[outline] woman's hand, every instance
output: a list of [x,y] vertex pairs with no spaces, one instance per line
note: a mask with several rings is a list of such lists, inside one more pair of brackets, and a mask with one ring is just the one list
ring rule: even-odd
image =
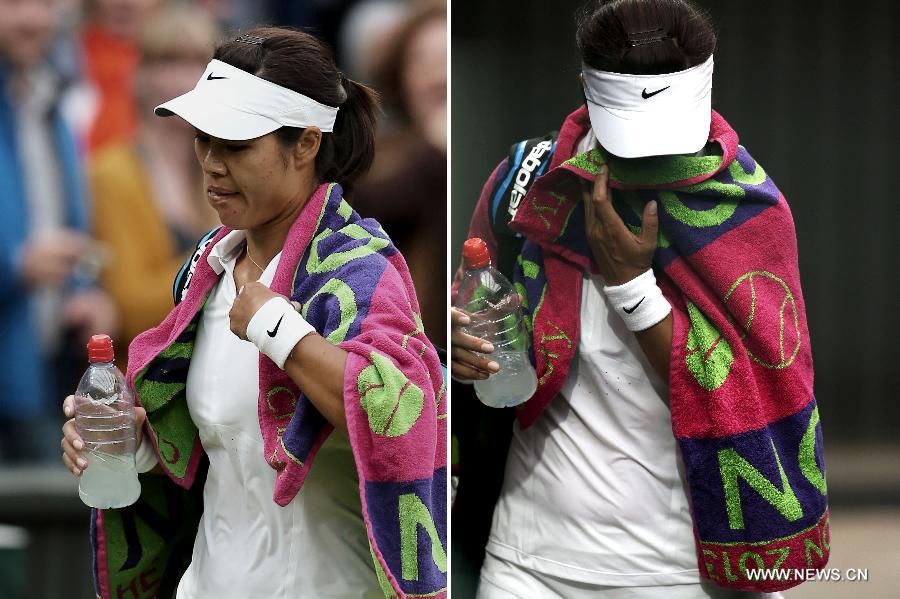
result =
[[[62,427],[63,437],[60,444],[63,451],[62,459],[66,467],[76,476],[80,476],[88,466],[87,459],[82,455],[85,445],[77,431],[75,420],[75,398],[71,394],[63,401],[63,412],[69,418]],[[143,425],[146,419],[146,412],[144,408],[135,406],[134,411],[136,443],[134,447],[139,447],[142,441]]]
[[254,314],[269,300],[276,297],[284,297],[257,281],[252,281],[241,287],[229,313],[230,319],[230,330],[242,340],[247,340],[247,327]]
[[[325,418],[337,429],[347,431],[343,391],[347,352],[317,334],[311,333],[304,336],[293,348],[285,360],[284,370]],[[246,284],[241,288],[229,314],[231,331],[240,338],[246,340],[248,325],[258,310],[272,298],[283,296],[273,291],[257,280]],[[285,297],[298,312],[299,304]]]
[[459,380],[485,380],[491,374],[499,371],[499,364],[482,355],[493,352],[493,346],[488,342],[466,334],[461,329],[471,321],[468,316],[455,308],[451,308],[451,375]]
[[657,203],[653,201],[647,202],[643,212],[641,236],[633,234],[612,206],[611,195],[608,186],[608,167],[604,164],[594,182],[592,195],[584,191],[584,201],[587,239],[596,263],[607,286],[617,286],[630,281],[648,270],[651,266],[653,256],[657,247],[658,225]]

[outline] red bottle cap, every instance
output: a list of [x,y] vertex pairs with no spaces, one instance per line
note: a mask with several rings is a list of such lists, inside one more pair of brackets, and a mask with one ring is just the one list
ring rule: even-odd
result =
[[92,336],[87,344],[89,362],[93,363],[100,362],[110,362],[114,360],[114,353],[112,340],[108,335],[102,334]]
[[480,238],[471,238],[464,242],[463,247],[462,254],[467,269],[472,268],[476,269],[483,268],[490,264],[490,255],[486,243]]

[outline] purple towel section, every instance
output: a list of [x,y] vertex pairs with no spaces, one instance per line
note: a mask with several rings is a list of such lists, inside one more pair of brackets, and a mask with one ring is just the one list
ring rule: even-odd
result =
[[[410,578],[405,580],[403,554],[431,555],[433,551],[443,552],[440,539],[446,538],[446,506],[445,495],[447,470],[445,466],[435,471],[432,478],[406,482],[366,482],[364,491],[367,503],[381,507],[369,511],[379,547],[388,548],[386,561],[391,571],[402,574],[399,583],[404,592],[411,596],[427,595],[431,589],[440,587],[446,575],[446,567],[443,572],[434,560],[419,560],[414,572],[410,571],[411,561],[407,560],[405,567]],[[423,519],[424,513],[416,509],[416,498],[429,498],[436,508],[430,521]],[[398,529],[391,524],[399,521],[406,523]],[[434,493],[438,493],[440,497],[430,497]]]
[[[827,508],[826,497],[817,486],[819,477],[809,480],[811,465],[819,472],[824,472],[824,459],[822,450],[821,431],[814,400],[800,412],[775,422],[764,428],[727,437],[706,439],[679,439],[688,478],[692,486],[693,511],[707,516],[696,520],[698,536],[703,540],[715,540],[719,542],[759,542],[788,536],[815,525]],[[729,499],[722,484],[723,470],[731,465],[726,461],[717,459],[723,450],[733,450],[761,473],[766,480],[777,483],[776,490],[782,490],[780,465],[800,507],[796,519],[788,520],[761,494],[753,490],[743,478],[739,478],[736,497],[740,497],[740,515],[743,526],[739,529],[732,528],[728,508]],[[778,453],[778,462],[771,459],[774,451]],[[806,436],[813,421],[811,437]]]

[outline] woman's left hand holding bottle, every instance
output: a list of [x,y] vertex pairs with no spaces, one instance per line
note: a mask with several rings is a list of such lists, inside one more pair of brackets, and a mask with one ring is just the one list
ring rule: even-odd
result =
[[[76,476],[81,476],[82,472],[89,466],[87,460],[83,455],[85,447],[84,441],[77,432],[75,417],[75,397],[71,395],[66,397],[63,403],[63,411],[68,419],[62,427],[63,437],[60,444],[63,451],[62,459],[66,467]],[[135,435],[135,446],[140,448],[143,438],[143,425],[146,420],[146,412],[144,408],[134,405]]]

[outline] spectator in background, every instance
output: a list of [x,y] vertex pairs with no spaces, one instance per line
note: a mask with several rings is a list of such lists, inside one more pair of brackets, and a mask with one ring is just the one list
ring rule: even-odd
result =
[[137,127],[137,121],[133,82],[139,59],[137,40],[142,24],[159,4],[161,0],[86,0],[85,7],[88,21],[82,33],[82,41],[84,76],[93,90],[93,107],[86,116],[86,143],[89,151],[96,150],[111,142],[127,142],[133,140]]
[[0,461],[57,460],[59,452],[55,399],[73,382],[60,379],[56,361],[66,344],[67,334],[72,333],[74,342],[86,341],[88,334],[101,331],[113,333],[115,324],[114,308],[105,294],[91,287],[86,279],[76,280],[75,271],[97,253],[92,240],[87,236],[88,218],[75,144],[58,111],[58,79],[46,59],[59,15],[56,0],[0,0],[0,201],[0,328]]
[[393,117],[394,128],[380,138],[372,172],[360,185],[352,200],[359,213],[378,219],[406,257],[419,299],[426,333],[437,345],[446,346],[445,306],[447,302],[446,244],[434,242],[446,236],[446,175],[447,115],[446,67],[447,37],[446,8],[444,2],[426,2],[418,5],[406,23],[398,29],[376,77],[376,86],[383,94],[389,117]]
[[[49,55],[49,59],[52,63],[57,74],[63,82],[64,87],[69,86],[81,80],[82,76],[82,59],[80,49],[81,45],[82,13],[82,0],[55,0],[59,5],[59,18],[55,29],[53,42]],[[62,107],[66,119],[65,107]]]
[[[396,31],[409,20],[411,9],[410,3],[405,0],[362,0],[351,7],[345,15],[339,34],[339,50],[342,57],[342,65],[345,71],[358,80],[369,81],[373,79],[375,68],[382,64],[389,46],[393,44]],[[383,123],[380,130],[385,131]]]
[[101,280],[116,303],[122,318],[122,338],[119,347],[125,348],[137,334],[160,323],[172,307],[171,282],[198,238],[218,222],[205,197],[201,171],[196,168],[193,145],[194,129],[181,119],[161,119],[154,116],[154,107],[191,89],[204,70],[219,34],[215,21],[205,10],[187,5],[176,4],[162,8],[146,22],[139,37],[141,59],[134,83],[139,115],[138,135],[135,142],[111,144],[92,155],[88,171],[95,208],[95,235],[108,245],[112,259]]
[[389,44],[382,64],[376,68],[375,76],[381,88],[390,115],[399,123],[405,123],[408,132],[426,141],[433,148],[446,154],[447,132],[447,34],[446,5],[443,0],[424,0],[414,3],[414,9],[408,20],[393,33],[393,43]]

